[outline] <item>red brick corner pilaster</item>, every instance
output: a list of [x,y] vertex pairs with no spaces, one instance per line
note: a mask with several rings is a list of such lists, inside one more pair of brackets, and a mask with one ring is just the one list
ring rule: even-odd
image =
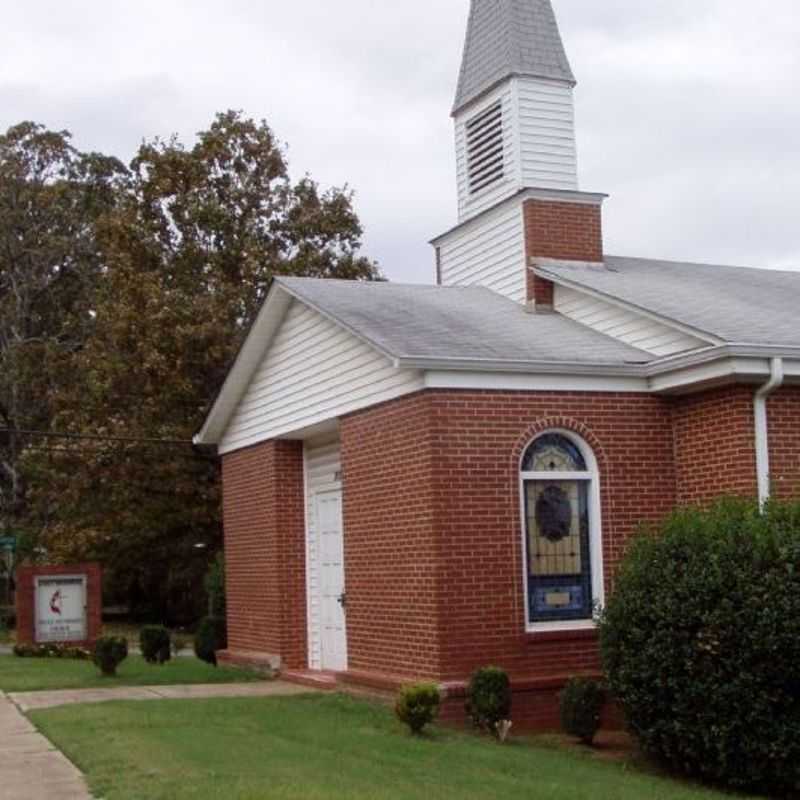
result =
[[228,651],[222,659],[237,663],[263,663],[290,669],[305,668],[307,664],[306,582],[305,563],[305,512],[303,466],[303,443],[298,441],[273,440],[222,456],[223,506],[226,565],[228,628]]
[[63,643],[73,646],[91,647],[101,634],[102,628],[102,570],[100,565],[96,563],[46,566],[19,566],[16,571],[16,595],[17,639],[20,644],[33,644],[36,640],[36,605],[35,600],[36,578],[58,576],[86,576],[87,582],[86,593],[87,639],[83,641],[72,641]]

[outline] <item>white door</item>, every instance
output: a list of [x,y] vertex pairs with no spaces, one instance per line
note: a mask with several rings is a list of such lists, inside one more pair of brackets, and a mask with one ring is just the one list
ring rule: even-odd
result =
[[321,667],[326,670],[343,671],[347,669],[347,648],[345,614],[345,581],[341,490],[318,493],[315,500],[318,541],[320,587],[321,655]]

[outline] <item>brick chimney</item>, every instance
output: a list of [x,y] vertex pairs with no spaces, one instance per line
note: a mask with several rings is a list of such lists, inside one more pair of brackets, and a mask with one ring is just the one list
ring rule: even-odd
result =
[[523,204],[523,211],[525,238],[527,300],[529,308],[538,312],[552,311],[554,302],[554,284],[535,275],[533,269],[539,259],[552,259],[601,264],[603,259],[602,224],[602,195],[585,195],[585,199],[564,201],[557,199],[528,199]]

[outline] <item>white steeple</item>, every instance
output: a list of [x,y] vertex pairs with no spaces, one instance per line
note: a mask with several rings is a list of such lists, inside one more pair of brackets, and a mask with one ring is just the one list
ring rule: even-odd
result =
[[566,55],[550,0],[471,0],[469,20],[453,114],[456,139],[459,222],[465,221],[525,188],[578,190],[573,103],[575,80]]

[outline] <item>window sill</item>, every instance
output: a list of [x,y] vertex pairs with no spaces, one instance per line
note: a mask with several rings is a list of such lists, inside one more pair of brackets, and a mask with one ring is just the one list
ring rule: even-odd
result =
[[551,641],[592,640],[596,640],[598,636],[597,626],[593,623],[588,623],[569,627],[564,626],[554,627],[533,627],[526,630],[525,638],[528,643],[537,643]]

